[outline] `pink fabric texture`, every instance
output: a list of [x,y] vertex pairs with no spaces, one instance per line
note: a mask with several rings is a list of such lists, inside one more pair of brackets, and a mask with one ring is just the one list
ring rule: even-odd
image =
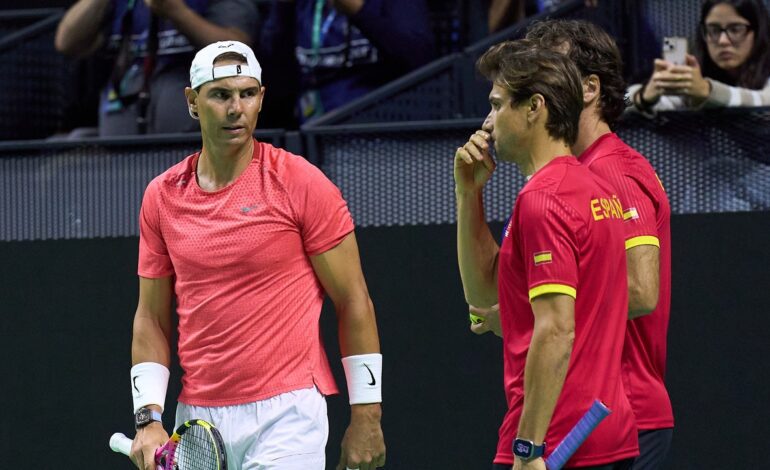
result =
[[200,153],[191,155],[153,180],[145,192],[140,215],[139,275],[148,278],[173,276],[179,320],[179,359],[184,372],[180,402],[198,406],[224,406],[261,400],[285,392],[315,385],[325,395],[337,392],[320,336],[319,319],[324,293],[308,257],[322,253],[338,245],[354,228],[347,206],[339,190],[315,167],[302,158],[264,143],[256,142],[251,164],[231,185],[214,192],[203,191],[197,184],[196,169]]

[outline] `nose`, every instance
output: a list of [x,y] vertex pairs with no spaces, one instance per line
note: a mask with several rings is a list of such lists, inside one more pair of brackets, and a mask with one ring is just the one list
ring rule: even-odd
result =
[[489,114],[488,114],[484,121],[482,125],[482,130],[486,131],[491,133],[493,129],[493,121],[491,113]]
[[724,30],[720,32],[717,43],[721,45],[731,45],[731,42],[729,36],[728,37],[726,30],[725,32]]
[[230,101],[230,105],[228,108],[228,117],[239,117],[242,112],[242,105],[240,97],[236,95]]

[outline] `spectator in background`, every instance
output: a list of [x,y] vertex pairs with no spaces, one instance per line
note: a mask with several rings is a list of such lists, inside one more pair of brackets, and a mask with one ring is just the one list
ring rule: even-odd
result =
[[[489,5],[488,21],[489,33],[493,33],[512,25],[524,19],[526,16],[552,10],[560,6],[565,0],[490,0]],[[585,7],[597,7],[599,0],[585,0]]]
[[185,96],[179,92],[189,83],[189,65],[196,50],[210,43],[222,40],[235,40],[250,43],[250,35],[257,29],[257,10],[253,0],[79,0],[65,14],[57,29],[55,43],[56,49],[67,55],[79,57],[89,56],[100,50],[105,50],[114,59],[109,81],[101,91],[99,102],[99,136],[105,136],[196,131],[199,127],[197,121],[187,117]]
[[702,3],[699,29],[696,40],[696,56],[687,55],[685,65],[676,65],[661,59],[655,59],[653,74],[645,84],[637,84],[629,87],[628,93],[636,110],[646,113],[663,110],[684,109],[696,109],[714,107],[770,106],[770,18],[762,0],[706,0]]
[[300,118],[303,122],[319,116],[369,92],[395,78],[428,62],[434,55],[433,37],[426,0],[275,0],[270,15],[264,27],[260,43],[261,51],[266,58],[280,56],[295,55],[300,69],[300,92],[298,107]]

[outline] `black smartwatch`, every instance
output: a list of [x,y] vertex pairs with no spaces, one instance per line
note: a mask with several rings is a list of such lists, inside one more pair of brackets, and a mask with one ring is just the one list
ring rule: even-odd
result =
[[517,457],[526,462],[543,456],[546,448],[546,443],[544,442],[540,445],[535,445],[533,441],[516,438],[513,443],[513,454]]
[[141,408],[134,414],[135,426],[137,430],[146,426],[154,421],[162,422],[162,417],[161,413],[151,409],[147,408]]

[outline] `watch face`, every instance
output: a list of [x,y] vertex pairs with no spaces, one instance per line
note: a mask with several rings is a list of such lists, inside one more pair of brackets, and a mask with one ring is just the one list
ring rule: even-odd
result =
[[151,413],[149,409],[141,409],[136,413],[135,418],[136,425],[141,425],[146,424],[150,421],[151,417]]
[[513,451],[516,456],[524,457],[528,457],[532,455],[534,446],[533,442],[521,440],[516,439],[514,442]]

